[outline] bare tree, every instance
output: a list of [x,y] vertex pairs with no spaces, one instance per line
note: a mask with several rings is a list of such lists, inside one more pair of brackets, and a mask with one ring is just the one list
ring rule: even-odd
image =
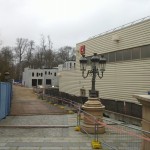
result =
[[43,64],[43,59],[44,55],[42,51],[40,46],[36,46],[35,48],[37,52],[35,53],[33,58],[32,59],[32,67],[35,68],[42,68]]
[[21,38],[17,38],[16,41],[16,46],[15,50],[16,56],[19,60],[19,62],[20,64],[23,58],[23,56],[27,50],[28,44],[28,39]]
[[13,73],[13,56],[12,49],[11,48],[7,46],[8,47],[2,47],[0,54],[0,68],[1,78],[4,79],[4,74],[6,71],[11,72],[11,76],[13,76],[14,71]]
[[33,51],[35,50],[34,45],[35,47],[35,42],[32,40],[31,39],[28,43],[27,54],[26,55],[27,65],[30,66],[32,65],[33,55]]
[[46,67],[51,68],[54,66],[54,62],[53,64],[54,60],[54,53],[52,49],[52,46],[53,44],[51,40],[49,35],[47,36],[48,46],[47,45],[48,49],[46,49],[45,55],[46,65],[45,63]]
[[53,44],[49,35],[47,36],[48,44],[48,49],[51,50],[52,50],[53,46]]
[[42,67],[46,65],[45,55],[46,49],[46,40],[44,35],[42,33],[41,38],[41,43],[40,47],[40,51],[39,55],[40,53],[40,58],[42,61]]
[[50,68],[53,67],[54,55],[53,56],[52,46],[53,44],[51,40],[49,35],[47,36],[47,40],[43,34],[41,36],[41,40],[40,49],[38,53],[39,57],[40,55],[40,59],[42,62],[41,61],[42,67]]
[[66,62],[64,61],[69,60],[69,53],[70,47],[66,46],[64,47],[59,48],[58,52],[57,56],[58,55],[59,60],[63,61],[61,62]]
[[28,45],[28,39],[21,38],[17,38],[16,41],[16,47],[15,48],[16,58],[20,59],[19,60],[19,80],[23,79],[22,78],[22,70],[23,72],[22,63],[23,57],[26,51],[27,51]]
[[71,60],[76,60],[76,54],[74,46],[71,50],[70,55],[71,56],[69,56]]

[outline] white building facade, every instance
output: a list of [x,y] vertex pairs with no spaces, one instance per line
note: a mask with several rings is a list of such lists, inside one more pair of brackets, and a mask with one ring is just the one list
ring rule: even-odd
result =
[[23,74],[22,85],[24,85],[26,87],[32,88],[33,86],[37,86],[42,85],[44,87],[49,87],[47,86],[51,87],[53,86],[54,87],[58,87],[58,78],[57,74],[58,72],[58,68],[46,69],[37,69],[25,68]]
[[69,70],[74,70],[75,68],[76,62],[72,60],[73,61],[69,60],[71,61],[67,61],[63,64],[58,65],[58,71]]

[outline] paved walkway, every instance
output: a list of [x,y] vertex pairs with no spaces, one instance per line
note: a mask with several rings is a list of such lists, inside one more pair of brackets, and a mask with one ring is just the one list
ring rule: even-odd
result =
[[10,115],[14,116],[31,115],[40,115],[57,114],[65,114],[66,112],[65,110],[61,109],[58,107],[52,105],[48,105],[48,103],[37,98],[37,95],[34,93],[33,93],[32,89],[27,88],[18,86],[13,86],[13,98],[11,107],[11,111]]
[[37,99],[37,96],[33,93],[31,89],[28,89],[24,87],[14,86],[13,89],[13,97],[11,111],[11,116],[8,116],[4,119],[0,121],[0,150],[91,150],[91,139],[88,138],[86,134],[79,132],[74,131],[74,126],[76,126],[76,114],[66,114],[67,111],[56,106],[50,104],[40,99]]
[[[10,116],[0,122],[0,125],[35,125],[33,124],[40,125],[53,125],[56,127],[47,127],[37,128],[33,127],[21,128],[0,128],[0,150],[91,150],[91,143],[90,145],[91,140],[87,135],[80,132],[78,132],[74,131],[74,127],[72,127],[76,125],[76,114],[73,114],[69,115],[49,115],[27,116]],[[62,127],[58,126],[62,125]]]

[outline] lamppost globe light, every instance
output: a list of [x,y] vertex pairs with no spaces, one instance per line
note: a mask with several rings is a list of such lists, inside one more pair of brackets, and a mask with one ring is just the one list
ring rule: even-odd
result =
[[100,63],[100,71],[103,72],[105,71],[106,65],[106,57],[105,59],[103,55],[101,55],[99,63]]
[[80,70],[82,71],[86,71],[87,59],[86,60],[85,55],[82,55],[82,56],[79,61],[80,61]]
[[97,54],[98,53],[94,53],[94,54],[91,59],[91,68],[92,70],[95,65],[97,70],[98,69],[99,69],[100,66],[99,65],[100,59]]
[[9,82],[10,77],[10,73],[8,72],[6,72],[4,73],[5,77],[5,81],[8,82]]

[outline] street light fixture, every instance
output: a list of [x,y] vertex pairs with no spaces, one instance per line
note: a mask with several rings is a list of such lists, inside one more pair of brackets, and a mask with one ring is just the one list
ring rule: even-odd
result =
[[5,82],[10,82],[10,73],[9,72],[5,72],[4,76],[5,74]]
[[[80,62],[80,68],[82,72],[82,76],[83,78],[87,78],[90,74],[92,77],[92,86],[90,91],[89,92],[89,97],[87,103],[86,101],[82,107],[82,109],[87,113],[84,113],[84,119],[81,129],[82,129],[81,131],[89,133],[95,133],[96,129],[97,131],[97,133],[101,133],[101,134],[105,132],[105,127],[102,125],[97,125],[97,121],[102,122],[103,122],[103,118],[102,120],[103,114],[105,107],[100,101],[99,96],[98,98],[98,93],[95,89],[95,85],[96,77],[97,76],[101,79],[105,70],[106,64],[106,59],[105,59],[102,54],[100,58],[95,52],[90,61],[91,61],[90,66],[91,64],[91,69],[90,69],[86,71],[87,61],[87,60],[85,57],[85,55],[82,55],[81,59],[79,60]],[[91,114],[95,119],[93,120],[87,119],[87,118],[91,117],[87,114]]]
[[94,53],[93,57],[92,55],[90,66],[91,64],[91,70],[88,70],[86,75],[84,74],[86,70],[87,62],[87,58],[86,60],[85,55],[82,55],[81,59],[80,60],[80,69],[82,72],[82,76],[83,78],[87,78],[90,75],[92,75],[92,85],[91,89],[89,93],[89,96],[95,98],[97,97],[97,91],[95,89],[95,83],[96,75],[101,79],[103,76],[103,74],[105,70],[106,64],[106,60],[102,54],[101,57],[98,57],[97,53]]

